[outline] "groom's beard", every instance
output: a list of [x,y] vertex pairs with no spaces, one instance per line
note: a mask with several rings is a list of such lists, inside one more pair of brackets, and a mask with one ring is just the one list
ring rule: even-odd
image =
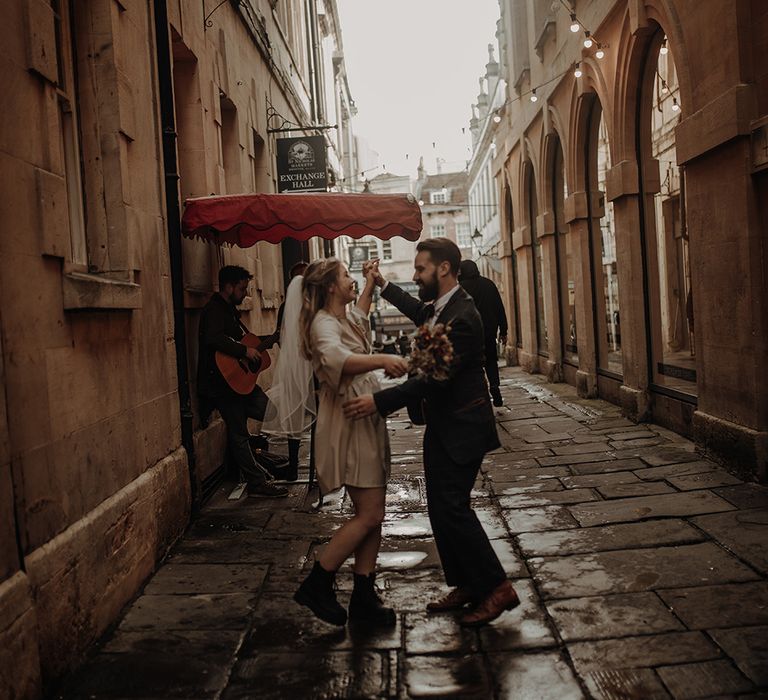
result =
[[439,292],[439,287],[436,273],[434,273],[431,279],[425,282],[419,282],[418,296],[423,301],[427,302],[436,300]]

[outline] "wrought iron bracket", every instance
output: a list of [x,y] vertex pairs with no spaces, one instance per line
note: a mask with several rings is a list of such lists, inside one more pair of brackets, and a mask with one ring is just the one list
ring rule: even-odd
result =
[[339,125],[315,125],[301,126],[284,117],[276,110],[272,104],[268,102],[267,109],[267,133],[281,133],[293,131],[311,131],[316,130],[321,131],[333,129],[337,129]]
[[[209,28],[213,27],[213,22],[211,18],[214,13],[221,7],[225,4],[229,2],[236,2],[237,5],[241,7],[246,7],[246,0],[221,0],[213,9],[204,16],[204,23],[203,27],[205,32]],[[205,14],[205,4],[203,0],[203,10]]]

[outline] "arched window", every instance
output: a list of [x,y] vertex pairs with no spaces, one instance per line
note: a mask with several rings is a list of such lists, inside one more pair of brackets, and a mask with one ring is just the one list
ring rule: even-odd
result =
[[598,368],[603,372],[619,376],[623,373],[620,301],[614,213],[613,204],[605,199],[607,174],[611,166],[610,147],[607,127],[600,101],[595,97],[592,105],[587,164],[587,179],[589,191],[593,193],[589,198],[590,210],[593,297],[595,301],[595,324],[597,339]]
[[564,157],[561,143],[559,137],[553,149],[551,184],[551,204],[554,218],[556,238],[558,270],[559,298],[561,309],[560,317],[562,326],[563,350],[563,359],[578,366],[577,337],[575,299],[575,267],[576,263],[572,242],[565,219],[565,200],[568,194],[565,180]]
[[528,218],[530,227],[532,256],[533,276],[535,291],[534,297],[536,316],[537,351],[541,355],[548,356],[548,336],[544,306],[543,289],[543,257],[537,231],[538,201],[537,201],[535,177],[532,166],[529,162],[526,167],[527,173],[527,196]]
[[697,392],[694,346],[694,302],[690,279],[689,242],[686,220],[684,169],[676,164],[675,128],[679,122],[682,108],[673,56],[674,50],[660,28],[652,41],[643,81],[638,117],[639,139],[638,159],[643,177],[643,227],[645,243],[649,333],[651,348],[651,385],[678,392],[693,397]]
[[[512,301],[513,305],[514,327],[514,342],[517,347],[522,347],[522,337],[520,323],[519,287],[517,263],[517,256],[514,247],[511,247]],[[509,185],[505,189],[505,214],[507,226],[507,235],[510,242],[512,242],[515,227],[513,206]]]

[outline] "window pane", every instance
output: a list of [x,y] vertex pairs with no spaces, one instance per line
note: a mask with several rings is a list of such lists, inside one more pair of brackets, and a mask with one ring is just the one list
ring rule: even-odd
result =
[[621,321],[616,249],[615,226],[613,204],[605,199],[607,173],[610,167],[610,154],[607,128],[601,111],[597,142],[597,188],[602,194],[602,216],[600,220],[598,260],[601,269],[602,285],[601,295],[597,295],[600,308],[598,312],[599,336],[598,340],[599,364],[601,368],[621,374],[623,370],[621,343]]

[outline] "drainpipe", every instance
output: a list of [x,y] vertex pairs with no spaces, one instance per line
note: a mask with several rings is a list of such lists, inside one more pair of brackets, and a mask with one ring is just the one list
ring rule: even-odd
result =
[[174,321],[174,334],[182,445],[187,453],[193,510],[199,506],[199,492],[193,438],[193,418],[189,378],[184,301],[183,273],[179,195],[173,89],[168,17],[165,0],[154,0],[154,15],[158,82],[162,137],[166,214]]

